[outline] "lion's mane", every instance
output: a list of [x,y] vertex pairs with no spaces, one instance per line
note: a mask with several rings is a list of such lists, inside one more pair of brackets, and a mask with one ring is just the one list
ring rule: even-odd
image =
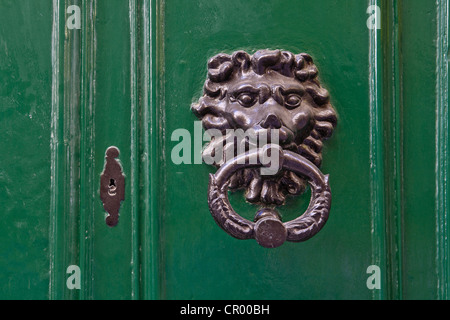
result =
[[[211,58],[208,62],[208,76],[204,84],[203,96],[190,107],[195,115],[200,119],[205,130],[212,129],[219,129],[224,135],[227,129],[237,129],[227,119],[226,110],[217,102],[227,97],[227,82],[244,73],[252,72],[261,75],[271,70],[275,71],[287,77],[296,78],[304,87],[306,92],[313,100],[313,126],[308,136],[297,144],[296,152],[320,167],[322,162],[322,155],[323,141],[331,136],[337,123],[337,115],[330,102],[329,92],[321,86],[318,78],[318,70],[309,54],[303,53],[295,55],[289,51],[271,50],[260,50],[251,55],[243,51],[237,51],[230,55],[221,53]],[[248,201],[279,205],[283,204],[286,194],[296,195],[303,193],[306,187],[306,182],[292,172],[283,171],[281,176],[263,179],[256,169],[246,169],[241,172],[237,172],[230,182],[230,189],[247,188],[246,197]]]

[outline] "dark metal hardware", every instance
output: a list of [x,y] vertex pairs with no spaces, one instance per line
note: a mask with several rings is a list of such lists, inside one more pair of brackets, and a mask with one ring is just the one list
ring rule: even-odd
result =
[[116,226],[118,222],[120,206],[122,201],[125,200],[125,178],[123,174],[121,164],[117,159],[120,153],[118,148],[112,146],[107,149],[105,155],[105,164],[103,172],[101,175],[100,184],[100,197],[103,203],[103,207],[108,214],[106,218],[106,224],[111,227]]
[[[213,159],[218,171],[210,177],[208,200],[210,211],[218,225],[229,234],[238,239],[254,239],[264,247],[273,248],[282,245],[285,241],[298,242],[308,240],[321,230],[328,218],[331,204],[331,194],[327,177],[319,170],[322,160],[323,140],[330,137],[337,123],[337,115],[329,101],[328,91],[321,87],[317,77],[318,71],[308,53],[295,55],[290,52],[277,50],[261,50],[251,55],[243,51],[236,51],[232,55],[218,54],[208,61],[208,77],[204,85],[204,95],[190,108],[201,121],[205,130],[213,129],[223,136],[214,135],[202,154],[204,158]],[[274,207],[283,205],[287,196],[303,195],[308,183],[312,191],[310,207],[297,219],[284,223]],[[233,190],[244,189],[247,201],[262,205],[253,222],[243,218],[233,210],[228,200],[228,189]],[[278,169],[271,174],[262,174],[261,168],[268,167],[268,163],[263,161],[264,156],[273,152],[278,155]],[[246,137],[240,145],[234,137],[229,139],[231,131],[237,129],[254,132],[257,140]],[[264,145],[258,145],[261,139],[265,141]],[[276,139],[271,135],[276,132]]]

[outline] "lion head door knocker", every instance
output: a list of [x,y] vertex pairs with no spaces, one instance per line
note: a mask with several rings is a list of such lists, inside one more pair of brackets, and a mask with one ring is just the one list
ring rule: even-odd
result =
[[[317,78],[318,71],[311,57],[304,53],[295,55],[290,52],[277,50],[261,50],[251,55],[243,51],[236,51],[232,55],[218,54],[208,61],[208,76],[204,86],[204,95],[190,108],[202,122],[203,128],[211,135],[211,142],[202,150],[204,163],[215,165],[218,169],[216,173],[210,175],[208,198],[210,211],[217,224],[230,235],[239,239],[255,239],[262,247],[275,248],[287,241],[296,242],[306,241],[319,232],[328,219],[331,203],[331,193],[327,176],[319,170],[322,160],[322,141],[330,137],[337,123],[337,115],[329,101],[328,91],[322,88]],[[301,195],[305,190],[308,182],[311,189],[311,200],[306,212],[294,220],[283,223],[275,207],[283,205],[287,195]],[[234,211],[228,199],[229,190],[245,189],[246,201],[262,205],[253,221],[246,220]]]

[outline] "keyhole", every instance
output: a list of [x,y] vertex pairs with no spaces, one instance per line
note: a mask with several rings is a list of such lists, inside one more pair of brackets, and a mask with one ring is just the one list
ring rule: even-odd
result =
[[116,195],[116,191],[117,187],[116,188],[116,183],[115,179],[110,179],[110,182],[108,188],[108,193],[110,196],[114,196]]

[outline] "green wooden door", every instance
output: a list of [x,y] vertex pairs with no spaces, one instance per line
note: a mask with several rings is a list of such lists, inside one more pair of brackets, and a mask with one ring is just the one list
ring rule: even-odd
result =
[[[0,198],[2,202],[0,232],[0,299],[426,299],[447,299],[449,286],[448,205],[448,1],[396,0],[237,1],[127,0],[0,0]],[[332,138],[324,143],[322,172],[329,175],[333,200],[329,220],[318,234],[304,243],[286,243],[275,249],[262,248],[253,240],[237,240],[219,228],[210,214],[207,199],[209,175],[217,170],[210,165],[194,163],[198,156],[196,117],[190,108],[202,95],[208,60],[217,54],[243,50],[251,54],[261,49],[277,49],[310,54],[319,71],[320,81],[339,117]],[[125,199],[121,204],[118,226],[109,228],[99,193],[106,149],[116,145],[125,178]],[[285,220],[292,220],[308,207],[309,192],[301,196],[289,198],[280,210]],[[181,140],[172,135],[182,128],[192,136],[190,161],[176,162],[171,155]],[[246,202],[242,191],[229,194],[232,205],[244,218],[251,219],[258,207]]]

